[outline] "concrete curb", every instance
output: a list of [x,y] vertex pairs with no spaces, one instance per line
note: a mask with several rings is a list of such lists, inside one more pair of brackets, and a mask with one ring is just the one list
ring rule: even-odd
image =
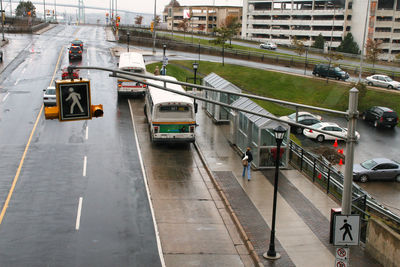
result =
[[198,143],[194,141],[194,146],[199,155],[201,160],[205,166],[207,172],[217,191],[219,195],[223,201],[225,206],[239,233],[255,265],[255,266],[262,267],[264,266],[257,254],[252,243],[251,242],[239,220],[231,206],[228,200],[209,167],[202,152],[199,147]]

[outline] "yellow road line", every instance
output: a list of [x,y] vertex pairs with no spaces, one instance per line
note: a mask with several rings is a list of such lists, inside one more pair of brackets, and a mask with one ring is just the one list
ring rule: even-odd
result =
[[[20,163],[13,181],[12,185],[10,189],[6,200],[3,206],[0,216],[0,225],[2,222],[4,217],[10,201],[13,193],[20,174],[25,158],[31,142],[33,136],[40,118],[44,108],[44,105],[42,104],[41,108],[37,117],[26,146],[24,152],[20,161]],[[64,47],[63,47],[60,52],[53,76],[49,86],[54,82],[54,80],[58,66],[60,62],[61,56],[64,49]]]

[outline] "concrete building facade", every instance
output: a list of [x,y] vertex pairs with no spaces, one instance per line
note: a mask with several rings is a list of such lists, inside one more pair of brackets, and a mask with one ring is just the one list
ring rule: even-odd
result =
[[239,22],[241,23],[242,7],[234,6],[176,6],[174,7],[170,6],[166,6],[163,12],[163,20],[167,25],[167,29],[172,31],[177,31],[182,30],[179,26],[182,21],[189,15],[190,17],[187,24],[187,32],[204,33],[209,33],[213,32],[213,28],[217,28],[221,27],[225,20],[229,15],[235,16],[239,18]]
[[262,42],[269,41],[284,45],[290,45],[293,37],[304,41],[306,45],[312,45],[318,35],[322,34],[328,46],[334,48],[338,47],[347,33],[351,32],[361,50],[363,46],[364,31],[367,35],[365,39],[369,38],[382,41],[380,48],[384,51],[380,58],[392,60],[396,54],[400,53],[400,0],[283,0],[243,0],[242,38],[254,40]]

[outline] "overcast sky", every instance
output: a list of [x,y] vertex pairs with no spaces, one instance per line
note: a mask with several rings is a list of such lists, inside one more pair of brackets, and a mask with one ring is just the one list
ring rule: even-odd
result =
[[[142,13],[147,13],[154,14],[154,3],[156,2],[157,15],[158,13],[160,16],[164,8],[171,0],[114,0],[112,1],[117,2],[117,8],[119,9]],[[213,5],[215,2],[215,5],[227,5],[231,6],[234,5],[238,6],[242,6],[243,0],[177,0],[182,5]],[[93,6],[100,7],[109,8],[111,0],[83,0],[84,6]],[[55,3],[78,4],[78,0],[44,0],[46,4],[46,9],[52,9],[54,4]],[[31,2],[42,2],[42,0],[34,0]],[[92,11],[87,8],[86,12],[90,13]],[[57,7],[57,10],[62,10],[62,7]],[[4,4],[8,2],[7,0],[3,0]]]

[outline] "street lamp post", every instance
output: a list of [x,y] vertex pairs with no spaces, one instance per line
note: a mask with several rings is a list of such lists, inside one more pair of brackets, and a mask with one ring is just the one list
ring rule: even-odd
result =
[[130,34],[128,30],[127,33],[127,52],[129,52],[129,48],[130,38]]
[[163,60],[162,71],[162,75],[166,75],[166,47],[167,47],[165,43],[163,45]]
[[156,52],[155,48],[156,40],[156,0],[154,0],[154,11],[153,28],[153,36],[152,34],[153,42],[153,47],[152,51],[154,55]]
[[263,254],[264,257],[268,259],[278,259],[280,258],[280,254],[275,251],[275,230],[276,208],[277,197],[278,181],[279,170],[280,158],[280,148],[286,132],[285,128],[279,125],[279,126],[274,129],[275,137],[277,145],[276,157],[275,162],[275,176],[274,185],[273,206],[272,223],[270,240],[269,249],[266,253]]
[[[198,67],[198,63],[196,62],[193,63],[194,77],[194,84],[197,84],[196,76]],[[194,91],[196,91],[196,88],[194,88]]]

